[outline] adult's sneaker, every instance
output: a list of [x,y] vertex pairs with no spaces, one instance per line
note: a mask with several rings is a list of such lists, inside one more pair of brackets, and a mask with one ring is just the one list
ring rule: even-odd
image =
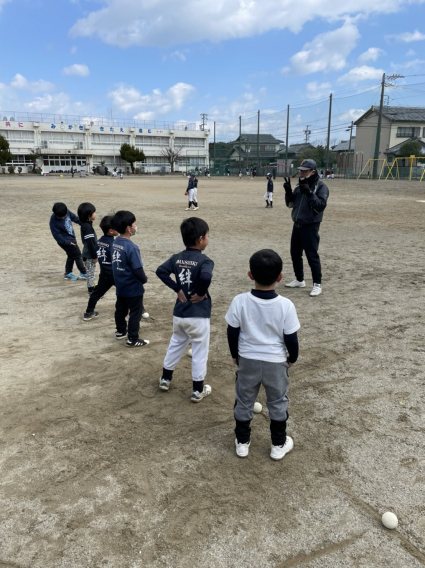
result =
[[294,288],[298,287],[302,288],[306,286],[305,281],[299,281],[296,279],[291,282],[284,285],[287,287]]
[[64,279],[74,281],[78,280],[78,278],[71,273],[67,274],[64,274]]
[[166,379],[163,377],[162,376],[159,380],[159,389],[164,391],[168,391],[169,390],[171,381]]
[[287,435],[286,440],[284,445],[271,445],[271,450],[270,457],[274,460],[280,460],[288,453],[293,449],[294,445],[293,439],[289,436],[288,437]]
[[123,333],[117,332],[115,333],[115,337],[117,340],[121,340],[126,338],[127,337],[127,333]]
[[88,321],[99,316],[99,312],[95,311],[91,312],[86,312],[83,317],[84,322],[85,321]]
[[194,391],[192,392],[191,399],[192,402],[197,403],[201,401],[207,396],[211,395],[211,386],[205,384],[202,392]]
[[246,443],[238,443],[238,439],[235,439],[236,453],[239,457],[243,458],[248,456],[250,444],[250,442]]
[[148,345],[150,343],[149,340],[138,339],[136,340],[127,340],[126,345],[126,346],[130,348],[141,347]]
[[310,292],[310,296],[315,297],[313,296],[317,296],[322,293],[322,291],[321,284],[317,284],[315,283],[314,282],[312,291]]
[[87,274],[84,274],[80,273],[78,278],[81,279],[87,280]]

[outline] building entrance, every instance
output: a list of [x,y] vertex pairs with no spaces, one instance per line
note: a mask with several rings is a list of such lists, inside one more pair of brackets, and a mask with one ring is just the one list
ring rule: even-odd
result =
[[43,167],[44,173],[70,173],[71,167],[73,167],[74,171],[78,172],[82,170],[87,170],[87,161],[86,156],[74,155],[69,154],[67,155],[43,155]]

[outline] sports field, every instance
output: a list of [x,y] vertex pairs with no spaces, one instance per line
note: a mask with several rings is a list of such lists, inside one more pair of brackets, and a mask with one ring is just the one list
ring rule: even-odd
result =
[[[305,289],[286,289],[281,283],[276,290],[294,301],[301,324],[299,360],[291,370],[288,433],[294,438],[295,449],[280,462],[271,461],[267,411],[254,417],[249,458],[235,456],[233,427],[234,369],[227,347],[225,314],[233,296],[251,288],[247,275],[249,255],[262,248],[274,248],[284,260],[284,282],[294,279],[288,250],[292,224],[280,180],[275,181],[274,210],[264,209],[265,179],[199,179],[197,215],[210,225],[210,244],[205,252],[216,262],[211,291],[213,307],[209,364],[206,382],[212,386],[212,395],[197,405],[191,403],[191,359],[186,355],[174,375],[173,388],[167,393],[158,390],[158,380],[171,332],[174,295],[154,274],[158,265],[182,248],[178,225],[186,215],[185,177],[63,179],[4,175],[0,176],[1,222],[0,517],[0,568],[253,568],[342,568],[411,568],[425,565],[425,422],[424,418],[425,354],[424,306],[425,298],[424,253],[425,183],[329,180],[330,196],[320,231],[324,294],[310,299],[311,277],[307,266]],[[86,282],[63,281],[65,255],[52,238],[48,225],[54,201],[63,201],[75,213],[80,202],[91,201],[97,208],[96,230],[102,215],[124,208],[135,212],[139,232],[134,240],[139,245],[148,278],[144,303],[151,319],[142,321],[140,336],[152,342],[146,349],[130,349],[114,338],[114,291],[98,303],[99,319],[82,322],[87,300]],[[380,516],[389,509],[399,517],[399,529],[390,532],[381,525]],[[263,390],[258,398],[266,409]]]

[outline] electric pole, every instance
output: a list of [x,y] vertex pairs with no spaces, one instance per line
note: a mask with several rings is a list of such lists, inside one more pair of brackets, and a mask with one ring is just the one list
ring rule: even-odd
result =
[[241,116],[239,116],[239,170],[241,170]]
[[325,170],[328,170],[329,157],[330,141],[331,120],[332,104],[332,93],[331,93],[329,98],[330,98],[329,106],[328,127],[327,140],[326,157],[326,161]]
[[260,164],[260,110],[258,110],[258,116],[257,135],[257,164],[258,172],[256,172],[259,176]]
[[383,106],[385,83],[385,72],[382,77],[381,90],[381,94],[379,111],[377,128],[375,149],[374,156],[373,168],[372,179],[376,179],[377,175],[377,160],[379,159],[380,149],[380,142],[382,119]]
[[304,130],[305,136],[305,142],[308,143],[309,141],[309,137],[311,133],[311,130],[307,129],[309,128],[309,125],[307,125],[306,128],[306,130]]
[[288,103],[287,108],[287,119],[286,138],[286,144],[285,163],[285,174],[289,176],[288,167],[288,154],[289,134],[289,118],[290,106]]
[[199,116],[201,116],[202,122],[202,126],[201,130],[204,131],[205,129],[205,122],[208,118],[207,114],[203,113]]

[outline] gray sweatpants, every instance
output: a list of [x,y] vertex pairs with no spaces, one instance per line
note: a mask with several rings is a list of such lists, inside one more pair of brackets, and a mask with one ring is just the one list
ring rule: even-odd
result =
[[90,288],[94,288],[95,286],[95,272],[96,264],[92,262],[94,261],[91,259],[86,259],[85,258],[84,263],[86,269],[87,279],[87,287]]
[[234,410],[235,419],[241,421],[252,421],[254,404],[258,394],[261,384],[265,388],[267,399],[267,406],[270,418],[277,421],[283,421],[287,419],[287,410],[289,402],[287,395],[289,384],[289,380],[287,372],[289,366],[287,362],[275,363],[249,359],[239,357],[239,364],[237,372],[236,389],[236,404]]

